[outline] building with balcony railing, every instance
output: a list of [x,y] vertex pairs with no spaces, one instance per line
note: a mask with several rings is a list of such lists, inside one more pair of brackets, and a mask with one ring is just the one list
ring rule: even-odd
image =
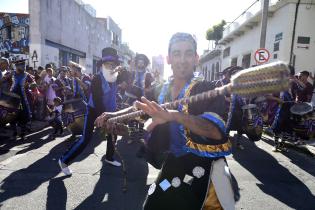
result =
[[[270,52],[270,58],[268,62],[282,60],[295,66],[297,73],[304,70],[315,71],[315,29],[314,25],[315,15],[315,2],[304,0],[279,0],[277,1],[270,1],[267,25],[266,44],[265,48]],[[259,48],[260,42],[261,20],[261,5],[257,2],[248,10],[243,12],[241,16],[231,23],[227,25],[223,33],[223,37],[218,43],[222,55],[213,58],[210,56],[208,60],[204,59],[200,63],[199,70],[201,71],[207,67],[210,75],[215,74],[216,68],[212,74],[213,69],[212,65],[215,61],[219,63],[219,72],[225,68],[232,65],[237,65],[246,68],[257,64],[254,58],[255,51]]]

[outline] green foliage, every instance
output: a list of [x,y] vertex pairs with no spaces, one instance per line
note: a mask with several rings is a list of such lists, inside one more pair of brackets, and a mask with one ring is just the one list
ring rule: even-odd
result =
[[221,23],[215,25],[207,30],[206,35],[206,39],[210,41],[210,40],[214,40],[216,43],[222,38],[223,34],[224,26],[226,25],[226,21],[224,20],[222,20]]

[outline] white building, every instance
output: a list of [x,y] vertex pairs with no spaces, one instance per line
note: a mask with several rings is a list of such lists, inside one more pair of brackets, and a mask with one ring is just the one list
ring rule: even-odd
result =
[[[280,0],[278,1],[271,1],[269,8],[267,29],[266,44],[265,48],[270,52],[270,58],[268,62],[272,62],[278,60],[282,60],[295,66],[297,73],[304,70],[315,71],[315,9],[315,2],[306,0]],[[222,51],[220,58],[210,56],[210,59],[204,59],[200,64],[199,70],[203,71],[206,67],[209,72],[212,76],[213,69],[211,65],[215,62],[220,63],[219,67],[220,71],[229,66],[236,65],[246,68],[259,64],[254,60],[254,55],[257,49],[259,49],[261,24],[261,15],[260,4],[258,3],[255,10],[247,12],[240,18],[226,27],[223,33],[223,38],[219,41]]]
[[[96,63],[101,57],[101,52],[104,47],[113,47],[117,49],[122,56],[120,47],[121,45],[121,30],[117,24],[109,17],[105,18],[96,18],[95,10],[89,5],[84,4],[79,0],[65,0],[61,1],[41,0],[29,0],[30,27],[30,58],[36,51],[38,58],[38,65],[43,66],[48,63],[54,63],[58,66],[67,65],[70,60],[77,62],[85,67],[88,74],[96,71]],[[32,63],[31,57],[29,62]]]

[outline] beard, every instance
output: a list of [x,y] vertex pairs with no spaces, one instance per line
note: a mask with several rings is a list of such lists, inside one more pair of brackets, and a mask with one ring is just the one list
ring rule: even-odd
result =
[[101,71],[107,82],[112,83],[116,82],[118,73],[119,72],[113,73],[113,70],[105,68],[103,64],[101,70]]

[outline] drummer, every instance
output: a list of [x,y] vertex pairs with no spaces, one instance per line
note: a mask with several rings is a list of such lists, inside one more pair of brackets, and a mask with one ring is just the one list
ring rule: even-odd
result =
[[290,137],[291,134],[292,136],[292,124],[289,117],[290,109],[294,103],[291,90],[292,85],[295,83],[294,74],[295,74],[295,70],[293,66],[289,66],[290,74],[290,87],[288,91],[284,91],[280,92],[280,98],[279,98],[272,96],[267,96],[267,99],[276,101],[279,103],[274,120],[271,126],[271,128],[274,134],[275,142],[274,146],[272,150],[272,151],[276,152],[281,151],[287,151],[287,150],[284,146],[284,137]]
[[135,67],[136,65],[135,74],[135,84],[136,86],[141,88],[142,90],[142,96],[144,93],[144,85],[145,75],[147,71],[147,68],[150,62],[148,58],[145,54],[137,54],[135,58]]
[[[242,106],[246,104],[246,103],[245,99],[235,94],[232,94],[230,99],[231,101],[227,119],[227,123],[226,128],[227,126],[226,132],[229,136],[229,132],[233,130],[233,131],[237,131],[236,138],[234,138],[234,140],[236,147],[242,150],[244,149],[244,147],[240,142],[243,133],[243,129],[242,114]],[[229,72],[231,72],[230,75],[232,75],[238,71],[243,69],[242,67],[236,66],[234,67],[230,67]]]
[[76,63],[71,61],[69,67],[70,65],[70,72],[72,79],[72,85],[73,97],[76,98],[81,98],[86,102],[88,102],[89,88],[90,90],[91,83],[90,78],[86,75],[81,72],[85,69],[82,66]]
[[[69,169],[68,165],[72,163],[77,156],[83,151],[92,138],[94,127],[94,122],[97,116],[101,115],[104,112],[112,112],[116,111],[116,102],[117,86],[116,82],[118,74],[118,70],[123,68],[119,66],[120,62],[117,52],[114,48],[109,48],[102,49],[102,59],[100,62],[100,70],[96,76],[93,79],[91,83],[91,89],[88,102],[83,131],[82,137],[70,147],[68,151],[63,154],[58,163],[62,171],[66,175],[71,175],[72,171]],[[117,167],[121,166],[121,163],[114,159],[114,143],[111,134],[106,135],[107,143],[107,148],[105,161],[110,164]]]
[[19,111],[17,119],[13,122],[11,124],[12,127],[14,132],[13,134],[13,138],[15,138],[17,134],[17,130],[16,126],[17,124],[21,127],[21,131],[20,136],[22,140],[24,140],[26,131],[27,129],[27,124],[31,119],[32,114],[31,111],[29,104],[28,98],[26,94],[26,91],[28,87],[28,85],[34,82],[34,80],[31,75],[26,72],[25,71],[25,60],[19,60],[21,61],[16,61],[15,64],[16,69],[14,73],[13,74],[13,83],[11,87],[10,91],[20,96],[21,98],[21,110]]

